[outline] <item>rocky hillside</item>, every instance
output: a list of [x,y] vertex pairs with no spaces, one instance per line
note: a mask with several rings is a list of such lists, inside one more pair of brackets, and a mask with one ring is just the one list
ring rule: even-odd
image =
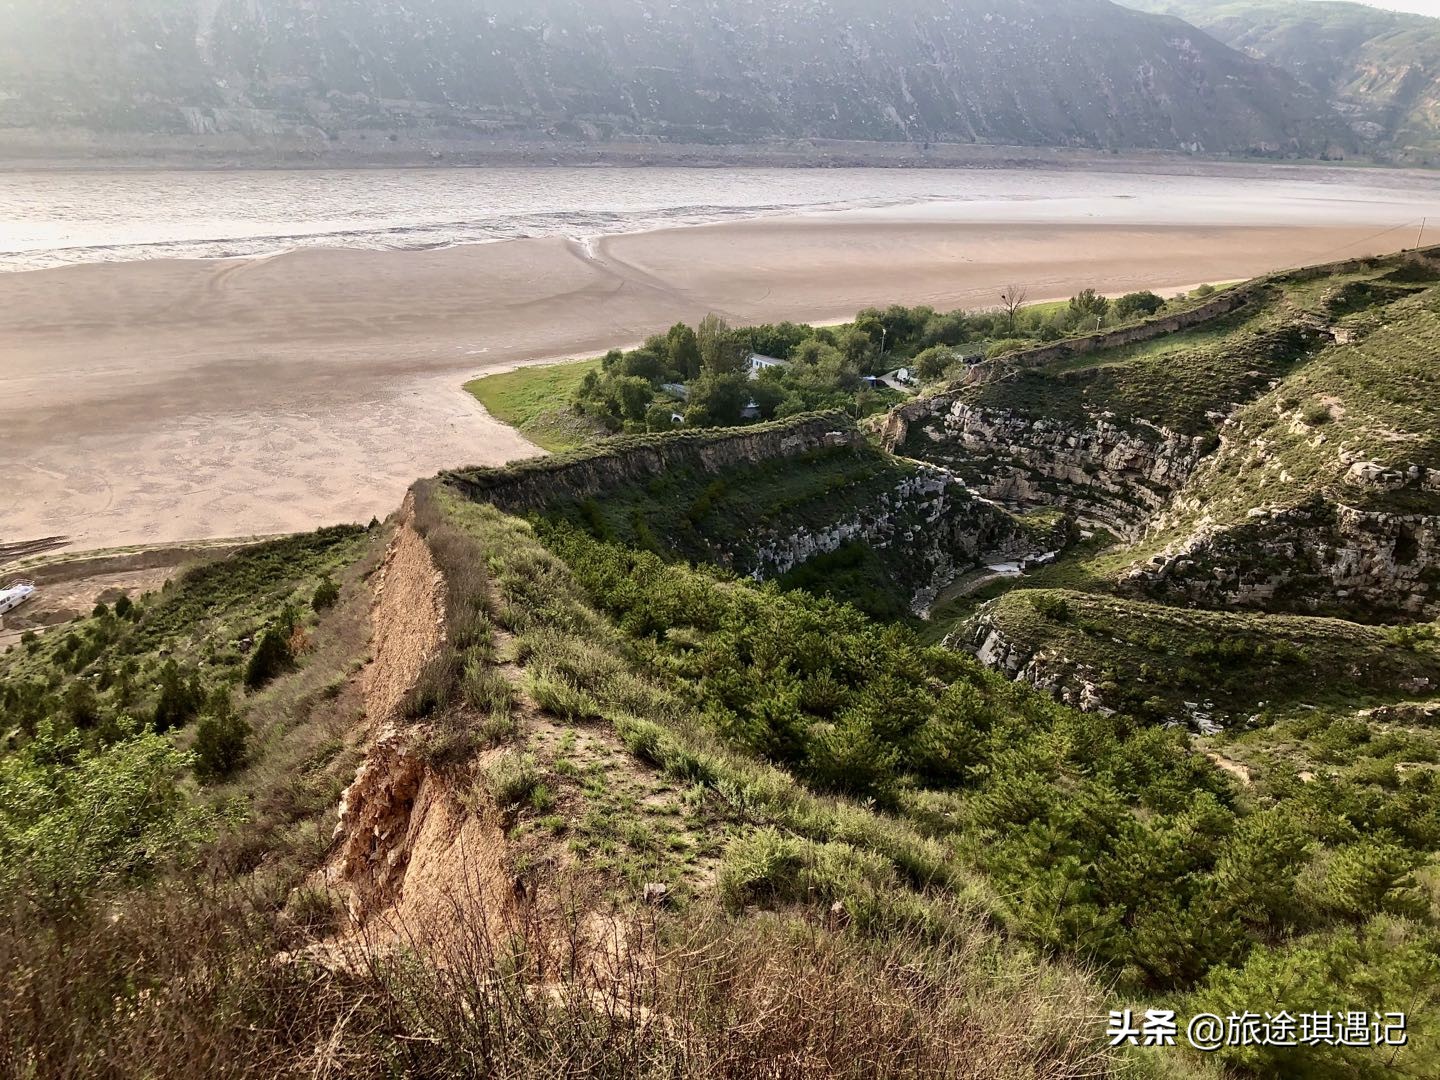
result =
[[1235,51],[1189,26],[1098,0],[897,0],[663,3],[659,0],[616,0],[603,6],[578,0],[361,0],[322,5],[306,0],[135,0],[120,7],[69,0],[15,0],[0,46],[0,129],[34,139],[38,133],[302,140],[316,148],[410,138],[544,137],[588,141],[633,137],[691,144],[739,144],[795,138],[919,143],[945,142],[1315,156],[1348,149],[1354,140],[1315,93],[1287,73]]
[[1126,0],[1131,8],[1177,15],[1240,50],[1280,66],[1328,98],[1335,110],[1374,153],[1403,163],[1433,165],[1440,161],[1440,19],[1381,10],[1363,4],[1314,0],[1237,0],[1217,3],[1206,0]]
[[1440,464],[1433,360],[1440,335],[1440,251],[1434,249],[1279,274],[1230,291],[1230,301],[1206,304],[1210,322],[1177,326],[1174,317],[1021,353],[970,370],[963,381],[896,409],[878,426],[888,448],[947,469],[977,493],[1022,513],[1045,505],[1071,513],[1094,539],[1034,574],[950,593],[936,630],[993,666],[1080,707],[1211,726],[1326,696],[1351,702],[1364,691],[1433,693],[1440,670],[1414,661],[1412,645],[1433,639],[1440,608]]
[[458,491],[511,513],[537,513],[673,559],[713,564],[758,580],[795,584],[801,572],[812,589],[841,597],[877,614],[925,613],[948,582],[984,563],[1041,556],[1065,546],[1067,522],[1053,515],[1031,523],[974,494],[948,469],[896,460],[868,445],[847,415],[838,413],[798,417],[753,427],[632,436],[605,441],[597,447],[498,468],[461,470],[445,475]]
[[[112,596],[0,653],[0,891],[0,1060],[26,1076],[428,1077],[671,1076],[919,1077],[1036,1080],[1081,1076],[1183,1080],[1440,1075],[1440,968],[1440,621],[1440,490],[1440,248],[1283,273],[1116,328],[959,368],[876,425],[891,455],[839,414],[809,414],[746,428],[624,436],[570,456],[419,481],[391,520],[243,546],[180,572],[156,593]],[[1174,1001],[1179,1020],[1264,1004],[1275,1040],[1257,1047],[1110,1046],[1106,1013]],[[1338,1006],[1408,1020],[1406,1045],[1296,1043],[1292,1017]],[[928,620],[835,601],[946,585]],[[992,544],[1024,566],[985,566]],[[1021,560],[1027,541],[1062,548]]]

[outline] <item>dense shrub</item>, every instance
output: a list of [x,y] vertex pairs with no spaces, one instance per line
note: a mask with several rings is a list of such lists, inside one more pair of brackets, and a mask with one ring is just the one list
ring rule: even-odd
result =
[[171,658],[163,667],[160,676],[160,691],[153,711],[152,722],[155,732],[163,733],[185,726],[198,714],[204,699],[198,674],[191,672],[187,677],[181,670],[177,662]]
[[313,610],[317,612],[323,612],[334,606],[339,600],[339,589],[335,582],[328,575],[323,577],[317,586],[313,595],[311,605]]
[[291,628],[278,624],[266,628],[254,648],[244,674],[244,685],[251,690],[258,690],[294,666],[294,656],[290,647]]
[[207,836],[211,816],[186,798],[179,783],[192,760],[160,735],[145,733],[93,751],[85,749],[79,732],[59,735],[46,731],[22,750],[0,758],[0,890],[9,900],[23,892],[51,904],[68,904],[104,882],[116,883],[147,874]]
[[1151,316],[1159,312],[1165,305],[1164,299],[1149,291],[1142,291],[1123,295],[1114,302],[1112,310],[1117,320],[1126,321],[1136,318]]
[[227,779],[247,764],[249,756],[248,740],[252,732],[249,724],[235,713],[229,688],[218,688],[206,703],[205,713],[197,726],[194,747],[196,776],[203,781],[212,782]]

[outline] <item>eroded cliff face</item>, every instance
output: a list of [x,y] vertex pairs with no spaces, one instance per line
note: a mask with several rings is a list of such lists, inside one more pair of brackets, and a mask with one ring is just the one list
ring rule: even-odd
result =
[[924,466],[867,505],[820,528],[787,529],[761,535],[742,569],[758,580],[778,577],[820,555],[835,552],[848,543],[860,542],[888,555],[893,574],[910,592],[910,607],[916,615],[926,615],[940,592],[958,576],[985,560],[1020,559],[1062,548],[1068,540],[1068,522],[1059,522],[1049,529],[1035,530],[987,499],[977,497],[947,469]]
[[1116,711],[1109,707],[1100,688],[1101,676],[1087,666],[1061,656],[1028,647],[1007,635],[995,618],[984,610],[945,642],[945,646],[971,652],[981,664],[1004,675],[1013,681],[1023,682],[1080,711],[1110,714]]
[[[1433,252],[1416,254],[1374,281],[1353,278],[1386,269],[1363,260],[1287,272],[1236,291],[1255,301],[1254,319],[1196,359],[1216,361],[1201,392],[1177,376],[1178,406],[1165,400],[1168,357],[1115,366],[1055,367],[1067,357],[1040,350],[999,361],[1001,368],[898,408],[878,426],[884,445],[907,457],[943,465],[979,494],[1010,507],[1056,506],[1131,543],[1149,539],[1147,560],[1119,578],[1122,591],[1179,604],[1387,618],[1432,618],[1439,610],[1436,590],[1439,471],[1426,467],[1427,424],[1388,404],[1424,392],[1424,368],[1388,376],[1384,349],[1420,351],[1433,332],[1424,306],[1410,299],[1434,279]],[[1390,379],[1369,406],[1378,419],[1368,427],[1345,427],[1347,394],[1357,408],[1367,392],[1347,372],[1358,362],[1374,364],[1374,380]],[[1298,287],[1329,277],[1341,283],[1309,296]],[[1100,344],[1127,345],[1124,339],[1098,334]],[[1226,311],[1210,305],[1200,313],[1210,320]],[[1389,336],[1377,354],[1378,333],[1387,325]]]
[[[445,479],[466,496],[517,513],[543,511],[564,504],[604,499],[626,485],[643,485],[669,474],[722,479],[729,490],[741,492],[767,511],[763,527],[703,529],[659,510],[673,534],[665,536],[681,557],[710,562],[758,580],[775,579],[816,558],[856,543],[873,550],[913,611],[923,614],[953,578],[988,559],[1021,559],[1061,549],[1070,537],[1068,520],[1034,527],[990,500],[980,497],[948,468],[895,460],[868,447],[853,422],[844,416],[827,414],[741,429],[703,431],[619,439],[576,458],[542,459],[498,470],[473,470],[448,474]],[[774,506],[765,501],[776,463],[792,462],[798,470],[829,454],[843,456],[854,450],[840,484],[796,501],[786,492]],[[759,466],[770,468],[767,476],[750,470]]]
[[942,463],[976,491],[990,499],[1019,506],[1050,505],[1072,512],[1080,522],[1101,526],[1125,538],[1137,538],[1189,478],[1214,442],[1203,437],[1187,437],[1143,421],[1123,424],[1111,414],[1102,414],[1081,425],[1022,415],[1012,411],[977,407],[960,398],[938,399],[930,417],[910,420],[905,452],[917,458]]
[[1296,508],[1254,508],[1245,524],[1221,529],[1207,528],[1121,577],[1123,590],[1161,600],[1215,608],[1240,607],[1315,613],[1346,613],[1430,619],[1440,616],[1440,516],[1361,511],[1348,506],[1316,501]]
[[616,439],[593,450],[557,458],[541,458],[500,468],[459,470],[444,474],[444,479],[470,499],[491,503],[505,512],[521,514],[550,506],[560,501],[588,499],[621,485],[647,480],[673,470],[691,468],[714,474],[726,468],[800,456],[821,449],[861,445],[864,440],[852,421],[838,412],[743,428],[713,429]]
[[434,655],[445,646],[444,582],[423,538],[409,525],[413,502],[408,497],[377,582],[372,615],[372,659],[364,674],[367,720],[371,731],[365,759],[341,798],[334,834],[335,851],[323,875],[324,884],[344,902],[353,931],[370,945],[402,940],[409,944],[440,945],[465,926],[500,928],[515,921],[527,899],[516,894],[506,869],[507,841],[494,809],[473,798],[467,803],[451,779],[438,772],[418,749],[426,729],[400,715],[404,699]]
[[886,450],[946,467],[977,493],[1010,506],[1056,506],[1073,513],[1082,523],[1101,527],[1130,540],[1140,536],[1216,445],[1215,435],[1184,434],[1146,420],[1094,409],[1081,415],[1048,415],[1040,404],[1040,414],[981,404],[983,385],[1103,350],[1146,342],[1261,304],[1274,292],[1264,281],[1224,292],[1203,305],[1134,325],[1045,345],[974,366],[951,388],[896,407],[875,428]]
[[[926,421],[910,421],[908,454],[944,463],[975,492],[1008,506],[1048,505],[1063,508],[1083,524],[1102,527],[1131,543],[1186,521],[1197,523],[1185,538],[1120,576],[1121,591],[1162,601],[1214,608],[1239,607],[1271,611],[1431,619],[1440,615],[1440,515],[1357,509],[1340,500],[1315,499],[1300,505],[1254,507],[1242,522],[1220,525],[1206,520],[1204,503],[1188,485],[1204,465],[1207,472],[1226,467],[1213,438],[1184,436],[1154,425],[1102,416],[1080,426],[975,406],[957,399]],[[1413,492],[1421,500],[1440,489],[1430,469],[1395,470],[1360,461],[1350,463],[1346,483],[1357,492]]]

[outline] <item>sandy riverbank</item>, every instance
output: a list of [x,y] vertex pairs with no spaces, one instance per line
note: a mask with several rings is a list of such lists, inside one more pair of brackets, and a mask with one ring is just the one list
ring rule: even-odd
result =
[[1378,233],[1373,222],[1315,227],[946,222],[859,214],[755,221],[611,237],[588,247],[553,238],[421,252],[305,250],[262,260],[123,262],[0,275],[0,465],[0,542],[64,534],[79,548],[290,531],[389,512],[412,479],[453,465],[502,462],[537,452],[459,391],[465,378],[522,363],[598,352],[714,310],[738,322],[843,318],[869,304],[928,303],[940,308],[989,306],[1004,282],[1025,283],[1036,298],[1065,296],[1086,285],[1113,293],[1146,286],[1162,290],[1402,246],[1413,238]]

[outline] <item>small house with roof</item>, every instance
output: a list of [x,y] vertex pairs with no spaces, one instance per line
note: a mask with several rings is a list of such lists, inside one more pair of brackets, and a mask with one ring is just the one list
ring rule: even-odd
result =
[[748,365],[750,379],[757,379],[766,370],[778,370],[790,367],[790,362],[761,354],[752,352],[749,357]]

